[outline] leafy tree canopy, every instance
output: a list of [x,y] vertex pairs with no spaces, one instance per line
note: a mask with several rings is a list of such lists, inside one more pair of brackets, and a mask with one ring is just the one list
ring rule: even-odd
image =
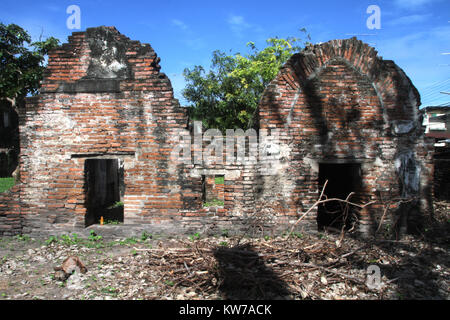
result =
[[4,25],[0,22],[0,99],[7,99],[16,107],[17,98],[22,98],[29,94],[36,94],[40,86],[40,82],[43,76],[45,57],[51,49],[59,45],[59,40],[53,37],[50,37],[44,41],[32,42],[28,33],[22,28],[15,24]]
[[[252,126],[251,121],[255,112],[264,89],[275,77],[284,63],[288,60],[293,53],[300,51],[304,43],[300,38],[290,37],[284,39],[277,37],[266,39],[266,47],[260,51],[253,42],[246,43],[250,53],[244,56],[239,53],[228,55],[220,51],[214,51],[210,70],[206,72],[202,66],[195,66],[191,69],[185,69],[183,74],[186,80],[186,86],[182,93],[185,99],[190,102],[190,116],[196,120],[201,120],[206,128],[217,128],[223,132],[227,129],[248,128]],[[305,28],[300,30],[306,34]],[[305,36],[310,40],[309,34]]]

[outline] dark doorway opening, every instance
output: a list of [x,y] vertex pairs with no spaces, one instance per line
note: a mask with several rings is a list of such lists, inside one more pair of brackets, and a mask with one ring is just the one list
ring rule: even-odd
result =
[[0,100],[0,178],[12,177],[19,163],[20,144],[19,133],[19,121],[17,112],[11,107],[10,103],[4,100]]
[[[361,163],[319,163],[319,179],[318,184],[320,193],[326,181],[328,181],[324,194],[329,199],[336,198],[345,200],[351,192],[356,193],[349,200],[353,202],[358,196],[358,193],[361,189],[362,182],[361,175]],[[358,215],[355,207],[338,201],[331,201],[319,205],[317,220],[319,230],[323,230],[329,227],[340,229],[345,226],[348,229],[352,227]]]
[[87,212],[85,218],[85,226],[100,223],[102,216],[105,223],[123,223],[124,219],[124,206],[122,201],[124,193],[123,167],[120,160],[116,159],[87,159],[85,162],[86,204]]

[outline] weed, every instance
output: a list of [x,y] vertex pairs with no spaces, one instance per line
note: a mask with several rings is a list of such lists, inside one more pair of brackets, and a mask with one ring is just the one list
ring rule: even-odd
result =
[[102,236],[96,234],[94,230],[90,230],[90,234],[88,238],[89,241],[93,241],[93,242],[102,240]]
[[57,243],[58,241],[58,240],[57,236],[55,236],[51,235],[45,242],[46,245],[49,245],[53,243]]
[[165,284],[169,286],[174,286],[174,282],[169,280],[165,280]]
[[17,240],[27,242],[31,241],[31,240],[30,236],[26,235],[17,235],[16,238]]
[[144,241],[146,241],[148,239],[152,239],[153,236],[145,231],[144,231],[141,236],[141,240]]
[[195,233],[195,234],[189,236],[188,238],[193,242],[196,240],[199,240],[200,239],[200,235],[199,233]]
[[203,205],[203,207],[207,207],[220,206],[224,206],[224,201],[222,200],[216,199],[212,199],[212,200],[204,202]]
[[290,233],[290,236],[293,238],[302,239],[304,237],[302,233],[298,232],[294,232]]
[[120,207],[123,207],[124,205],[124,203],[120,201],[116,202],[114,204],[107,208],[108,209],[112,209]]
[[221,246],[228,247],[228,243],[225,241],[223,241],[218,244]]
[[100,291],[105,294],[109,294],[115,296],[117,296],[119,290],[116,288],[109,286],[106,287],[101,289]]
[[229,230],[227,229],[222,229],[221,234],[223,237],[229,237]]
[[15,181],[14,178],[10,177],[6,178],[0,178],[0,193],[8,191],[11,188],[15,185]]
[[138,239],[137,239],[134,237],[129,237],[131,238],[127,238],[123,240],[120,240],[119,243],[121,245],[129,245],[138,243]]
[[61,240],[64,245],[70,246],[78,243],[78,239],[77,235],[75,238],[70,237],[70,235],[61,235],[59,238],[60,242]]
[[325,235],[326,234],[320,233],[318,234],[318,238],[322,240],[323,239],[327,239],[327,236]]
[[105,220],[104,223],[106,225],[108,224],[113,225],[117,225],[121,223],[119,220]]

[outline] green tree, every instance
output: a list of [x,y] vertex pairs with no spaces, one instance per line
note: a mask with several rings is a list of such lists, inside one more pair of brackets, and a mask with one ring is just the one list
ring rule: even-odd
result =
[[[183,74],[186,80],[186,86],[182,94],[190,104],[189,109],[191,118],[202,121],[205,128],[217,128],[223,132],[227,129],[248,128],[253,125],[251,121],[253,117],[264,89],[275,77],[284,63],[288,60],[293,53],[300,51],[304,43],[300,38],[290,37],[284,39],[275,37],[266,40],[267,46],[260,51],[253,42],[246,43],[250,53],[243,55],[239,53],[228,55],[220,51],[214,51],[210,71],[206,72],[202,66],[195,66],[191,69],[185,69]],[[305,36],[310,40],[309,34]],[[307,33],[304,29],[300,31]]]
[[11,102],[12,106],[16,109],[20,101],[28,94],[36,94],[39,89],[45,67],[45,58],[49,51],[58,46],[59,40],[53,37],[50,37],[44,41],[32,42],[28,33],[22,28],[15,24],[4,25],[0,22],[0,99],[5,99]]

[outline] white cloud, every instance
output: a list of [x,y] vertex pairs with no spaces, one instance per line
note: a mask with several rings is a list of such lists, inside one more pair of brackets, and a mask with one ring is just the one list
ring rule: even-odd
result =
[[183,21],[176,19],[172,19],[171,21],[173,25],[174,25],[185,31],[189,29],[189,28]]
[[172,25],[173,25],[182,30],[184,34],[180,39],[180,41],[189,47],[193,49],[198,50],[205,48],[206,44],[205,40],[204,39],[200,37],[196,37],[194,32],[192,30],[187,24],[180,20],[176,19],[172,19],[171,21]]
[[432,14],[424,14],[422,15],[417,14],[413,15],[410,15],[401,17],[388,21],[387,24],[391,26],[409,25],[412,24],[420,23],[425,21],[432,17]]
[[243,36],[243,32],[251,28],[253,26],[252,25],[246,22],[243,16],[232,15],[228,18],[227,22],[229,25],[234,34],[238,36],[238,37],[242,37]]

